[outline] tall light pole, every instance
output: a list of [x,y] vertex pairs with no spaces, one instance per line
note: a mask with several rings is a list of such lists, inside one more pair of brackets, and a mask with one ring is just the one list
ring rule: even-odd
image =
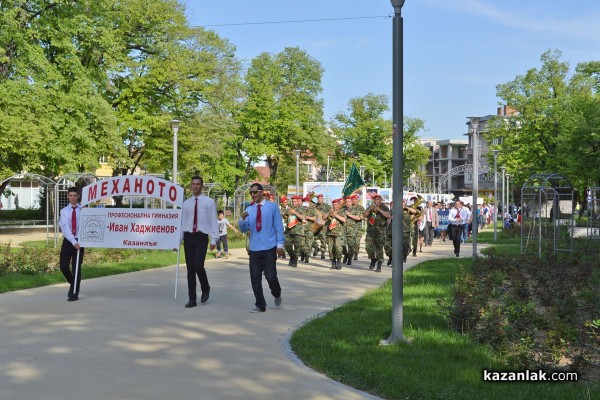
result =
[[177,137],[179,126],[181,121],[174,119],[170,121],[170,125],[173,132],[173,167],[172,182],[177,184],[178,176],[178,141]]
[[403,189],[404,185],[403,180],[403,20],[401,12],[405,0],[390,0],[394,9],[393,26],[393,91],[392,107],[393,113],[393,170],[392,175],[393,199],[396,217],[392,219],[392,246],[395,254],[392,258],[392,331],[390,337],[380,342],[383,344],[389,344],[404,340],[403,333],[403,259],[402,255],[403,243],[403,224],[402,211]]
[[472,150],[473,164],[473,184],[472,188],[473,208],[472,229],[473,257],[477,257],[477,236],[479,223],[478,219],[482,216],[477,214],[478,210],[478,191],[479,169],[479,141],[478,128],[480,117],[469,117],[470,123],[469,133],[471,134],[472,145],[473,151]]
[[506,214],[505,201],[505,193],[506,195],[505,186],[505,172],[506,168],[503,166],[501,167],[502,175],[502,203],[501,201],[502,207],[502,211],[501,220],[502,222],[504,218],[503,216],[505,212]]
[[360,173],[361,179],[363,179],[364,182],[364,174],[365,166],[362,166],[362,165],[358,168],[360,169]]
[[296,157],[296,195],[300,195],[299,190],[299,159],[301,151],[302,150],[294,150]]
[[[507,184],[507,191],[506,195],[507,199],[507,212],[510,208],[510,174],[506,174]],[[512,215],[511,213],[511,217],[512,219]]]
[[494,241],[498,240],[497,239],[497,218],[498,210],[497,187],[497,159],[499,151],[500,150],[493,150],[494,162],[494,211],[493,215],[494,233]]

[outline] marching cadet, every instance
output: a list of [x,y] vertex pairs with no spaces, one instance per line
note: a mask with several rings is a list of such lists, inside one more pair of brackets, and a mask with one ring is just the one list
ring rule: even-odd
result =
[[345,213],[340,206],[343,199],[336,199],[332,201],[332,208],[327,215],[322,216],[326,222],[329,253],[331,261],[331,265],[330,269],[336,269],[340,270],[342,268],[341,259],[343,255],[344,237],[343,233],[344,231],[344,225],[346,221]]
[[[387,266],[391,266],[392,262],[392,233],[393,229],[392,225],[393,217],[393,201],[390,201],[389,206],[391,218],[388,221],[386,228],[386,233],[385,237],[386,237],[384,248],[384,252],[388,257]],[[410,236],[409,239],[410,241]]]
[[314,240],[314,226],[316,222],[318,215],[314,204],[311,200],[311,196],[307,195],[302,201],[306,204],[305,209],[305,220],[303,221],[304,227],[304,244],[301,256],[303,261],[306,263],[309,263],[309,256],[310,256]]
[[[290,239],[289,236],[289,229],[287,228],[288,212],[289,212],[288,199],[284,194],[280,198],[280,213],[282,217],[283,221],[284,229],[284,239],[286,242]],[[285,251],[284,249],[283,255],[281,258],[285,259],[286,258]]]
[[302,205],[302,197],[297,195],[294,196],[292,196],[292,206],[288,211],[288,217],[285,225],[288,232],[288,236],[285,240],[285,247],[286,251],[290,256],[290,260],[289,265],[292,267],[297,267],[298,256],[302,254],[303,250],[304,224],[302,223],[306,220],[305,209]]
[[357,235],[356,231],[361,227],[359,225],[362,218],[362,214],[356,214],[356,209],[353,205],[353,196],[347,196],[345,199],[346,208],[345,209],[345,213],[346,221],[344,225],[345,230],[346,246],[346,253],[343,262],[347,264],[347,265],[351,265],[353,254],[356,248],[356,239]]
[[[315,240],[313,244],[314,249],[313,256],[316,256],[320,249],[321,255],[321,259],[325,259],[325,253],[327,250],[327,231],[326,227],[322,227],[318,232]],[[317,200],[316,209],[320,212],[322,216],[328,214],[332,207],[328,204],[324,202],[324,198],[323,194],[317,194]],[[318,239],[319,243],[318,245],[316,239]]]
[[367,221],[366,249],[368,256],[371,260],[369,269],[373,269],[377,263],[377,267],[376,272],[381,272],[381,266],[383,262],[384,256],[385,231],[386,230],[387,222],[391,217],[388,207],[382,204],[382,199],[380,195],[376,194],[373,198],[373,204],[362,214]]
[[363,214],[365,210],[363,206],[359,202],[359,195],[355,193],[352,197],[352,202],[353,206],[352,210],[352,214],[359,215],[360,219],[357,224],[355,244],[354,251],[353,250],[354,256],[354,260],[356,260],[360,249],[360,243],[362,236],[363,231],[362,224]]

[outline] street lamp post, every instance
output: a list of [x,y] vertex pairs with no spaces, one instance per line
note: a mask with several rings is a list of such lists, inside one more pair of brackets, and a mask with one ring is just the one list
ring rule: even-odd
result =
[[392,246],[396,254],[392,259],[392,331],[390,337],[380,342],[383,344],[389,344],[404,340],[403,333],[403,259],[402,255],[403,241],[403,221],[402,214],[403,186],[403,107],[403,20],[401,12],[405,0],[390,0],[394,9],[393,26],[393,97],[392,101],[393,119],[393,156],[392,187],[399,190],[393,190],[393,199],[397,217],[392,219]]
[[473,152],[472,150],[473,162],[473,184],[472,189],[473,207],[472,230],[473,253],[473,257],[477,257],[477,237],[479,224],[478,219],[482,216],[477,214],[478,210],[478,191],[479,169],[479,141],[478,128],[480,117],[469,117],[470,121],[470,127],[469,132],[471,135],[472,144]]
[[497,187],[497,159],[499,151],[500,150],[493,150],[494,162],[494,211],[493,215],[494,233],[494,241],[498,240],[497,239],[497,218],[498,210]]
[[503,216],[505,212],[506,214],[505,201],[505,192],[506,194],[505,187],[505,172],[506,168],[503,166],[501,167],[502,175],[502,203],[501,201],[502,207],[502,211],[501,220],[502,222],[504,218]]
[[363,179],[364,182],[364,172],[365,166],[362,166],[362,165],[358,168],[360,169],[360,173],[361,179]]
[[[510,174],[506,174],[507,183],[505,184],[507,185],[506,202],[507,211],[509,211],[510,207]],[[512,219],[512,214],[510,214],[511,216]]]
[[173,167],[172,182],[177,184],[178,176],[178,141],[177,137],[179,126],[181,121],[174,119],[170,121],[170,125],[173,132]]
[[296,157],[296,195],[300,195],[299,192],[299,159],[301,151],[302,150],[294,150]]

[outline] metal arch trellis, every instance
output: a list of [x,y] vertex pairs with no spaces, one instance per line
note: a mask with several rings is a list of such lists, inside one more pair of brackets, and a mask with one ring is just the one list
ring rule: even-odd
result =
[[46,177],[42,175],[31,173],[22,173],[11,176],[0,182],[1,187],[5,182],[13,180],[36,180],[43,183],[46,189],[46,240],[48,244],[49,238],[49,232],[50,210],[52,209],[50,206],[50,202],[52,198],[51,192],[55,191],[56,187],[56,182],[50,178]]
[[76,186],[79,188],[99,180],[95,174],[84,172],[82,173],[68,173],[60,177],[59,178],[56,183],[54,209],[54,216],[53,221],[55,233],[54,242],[56,248],[58,241],[59,218],[60,210],[67,205],[68,201],[66,194],[69,187]]
[[227,194],[225,189],[223,185],[219,182],[213,182],[209,183],[204,183],[202,193],[208,197],[212,198],[219,208],[218,198],[222,198],[222,207],[228,208],[228,203]]
[[[446,173],[440,176],[438,183],[438,189],[440,193],[447,188],[447,184],[451,176],[466,172],[473,172],[473,164],[464,164],[453,168]],[[493,178],[493,171],[491,167],[485,164],[479,166],[479,174],[490,174],[491,172]],[[499,179],[501,176],[497,171],[496,174]]]
[[540,258],[542,253],[546,252],[555,254],[560,251],[572,252],[573,248],[574,208],[574,192],[573,187],[566,177],[559,174],[534,174],[527,179],[521,190],[522,208],[521,213],[522,217],[521,228],[521,254],[537,254]]
[[588,218],[587,223],[587,237],[590,239],[600,239],[600,187],[589,187],[587,195],[587,214]]
[[[252,201],[248,192],[249,188],[256,183],[249,183],[251,184],[246,184],[239,187],[235,190],[233,197],[234,202],[233,206],[234,210],[234,219],[238,220],[242,213],[244,204],[249,203]],[[269,191],[274,197],[276,203],[279,204],[279,196],[278,192],[275,187],[270,185],[262,184],[263,190]]]

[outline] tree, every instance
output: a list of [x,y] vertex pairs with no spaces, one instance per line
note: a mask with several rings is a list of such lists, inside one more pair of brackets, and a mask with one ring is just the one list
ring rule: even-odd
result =
[[599,147],[598,131],[599,121],[598,94],[593,92],[598,78],[597,63],[585,63],[578,66],[579,73],[569,78],[569,64],[560,61],[561,51],[546,51],[541,57],[541,69],[532,68],[524,75],[516,77],[513,81],[496,86],[498,95],[503,101],[518,110],[518,114],[508,119],[497,118],[490,123],[490,128],[486,135],[489,142],[496,138],[501,142],[498,162],[506,166],[517,182],[522,182],[534,173],[560,173],[566,176],[574,186],[582,190],[592,181],[597,181],[600,164],[597,155]]
[[323,71],[320,63],[298,48],[289,47],[275,55],[264,53],[253,59],[245,78],[247,97],[239,117],[241,128],[240,134],[245,138],[244,152],[251,163],[264,159],[269,167],[272,181],[277,182],[277,173],[280,163],[295,164],[294,148],[304,152],[308,151],[322,160],[326,155],[326,138],[323,120],[323,101],[317,97],[321,92],[321,79]]
[[[377,95],[370,93],[365,96],[354,98],[349,101],[347,113],[338,113],[332,122],[332,129],[342,144],[342,150],[346,159],[365,167],[365,179],[369,184],[373,184],[371,176],[378,176],[380,185],[385,175],[391,179],[393,150],[392,141],[392,121],[384,119],[383,114],[389,111],[389,98],[384,95]],[[417,135],[424,127],[424,122],[420,119],[405,117],[404,122],[404,156],[403,173],[407,179],[411,174],[420,172],[420,166],[426,163],[429,155],[427,149],[420,143]]]

